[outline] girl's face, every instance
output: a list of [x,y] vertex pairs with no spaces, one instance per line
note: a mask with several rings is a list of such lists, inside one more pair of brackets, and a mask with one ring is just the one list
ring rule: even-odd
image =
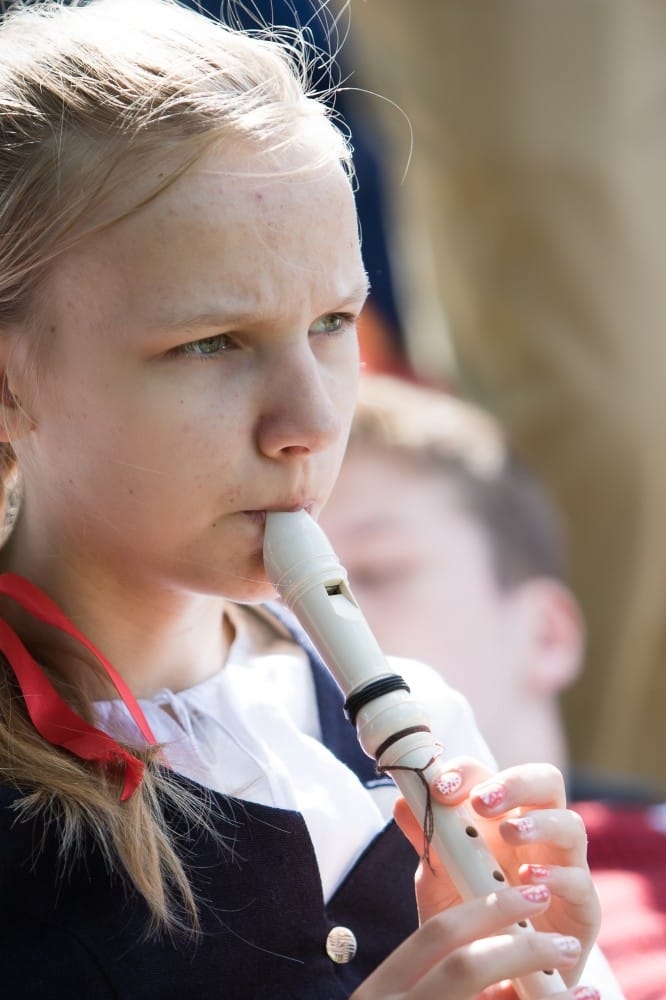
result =
[[353,197],[343,170],[336,164],[312,172],[290,173],[264,178],[251,176],[258,162],[251,152],[230,157],[213,147],[169,188],[134,214],[85,240],[57,262],[42,292],[39,318],[43,328],[36,394],[29,404],[34,429],[15,444],[25,480],[25,506],[11,544],[13,567],[44,583],[50,561],[84,576],[95,586],[157,587],[259,601],[271,593],[262,568],[263,511],[307,507],[316,515],[330,492],[341,460],[355,398],[358,364],[355,322],[366,294]]

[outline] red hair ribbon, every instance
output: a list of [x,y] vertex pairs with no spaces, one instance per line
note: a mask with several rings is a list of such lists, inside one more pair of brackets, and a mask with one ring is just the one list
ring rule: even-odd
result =
[[[62,747],[82,759],[96,761],[110,772],[120,766],[124,767],[124,784],[120,801],[126,801],[140,785],[145,768],[144,763],[124,749],[111,737],[88,723],[70,708],[58,693],[12,628],[0,618],[0,649],[14,672],[22,692],[30,718],[38,732],[50,743]],[[95,647],[73,624],[54,602],[37,587],[25,579],[15,574],[1,574],[0,579],[0,593],[13,599],[37,619],[58,629],[79,641],[102,665],[148,744],[153,746],[157,742],[137,701],[120,675]]]

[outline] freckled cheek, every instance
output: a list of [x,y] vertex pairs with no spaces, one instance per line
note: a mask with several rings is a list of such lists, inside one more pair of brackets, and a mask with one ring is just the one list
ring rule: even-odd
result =
[[223,500],[233,507],[237,504],[243,494],[243,490],[240,483],[228,483],[223,490]]
[[239,463],[229,454],[225,433],[219,432],[212,440],[200,434],[197,429],[181,425],[175,435],[177,445],[169,450],[167,458],[170,466],[169,478],[186,505],[194,500],[199,500],[212,503],[214,511],[223,513],[226,508],[234,509],[243,492]]
[[229,419],[228,408],[223,413],[218,405],[210,402],[194,413],[189,398],[177,397],[172,401],[153,400],[146,406],[121,412],[115,407],[116,421],[107,421],[94,432],[97,443],[88,448],[89,453],[112,454],[115,467],[110,473],[116,484],[115,489],[136,505],[153,501],[156,493],[171,498],[177,507],[184,507],[195,498],[211,500],[215,509],[219,504],[232,506],[240,493],[240,487],[228,487],[229,483],[241,482],[238,467],[248,450],[241,443],[248,438],[240,421]]
[[169,451],[181,461],[192,467],[207,470],[219,467],[221,463],[228,463],[230,458],[229,453],[230,441],[233,447],[238,450],[238,436],[233,430],[230,434],[221,423],[212,421],[204,424],[190,421],[181,421],[168,431]]

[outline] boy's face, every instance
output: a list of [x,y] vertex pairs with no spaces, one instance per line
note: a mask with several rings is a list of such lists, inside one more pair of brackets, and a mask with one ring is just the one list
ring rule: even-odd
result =
[[562,733],[553,690],[535,686],[534,636],[536,613],[519,589],[503,593],[496,583],[488,541],[476,522],[464,514],[438,470],[427,472],[397,458],[359,445],[351,448],[321,522],[349,575],[352,590],[385,652],[419,659],[433,666],[470,701],[484,736],[503,767],[527,759],[549,759],[563,764]]
[[30,521],[30,560],[43,566],[45,559],[61,560],[94,584],[221,594],[241,600],[259,600],[270,594],[262,564],[263,511],[308,506],[316,516],[331,489],[341,460],[354,403],[358,371],[355,321],[366,293],[352,192],[340,166],[270,178],[251,177],[257,158],[240,152],[232,159],[213,147],[169,188],[134,214],[84,241],[57,262],[44,289],[40,313],[45,339],[39,355],[39,390],[29,406],[35,429],[16,444],[25,471],[26,499],[22,522]]

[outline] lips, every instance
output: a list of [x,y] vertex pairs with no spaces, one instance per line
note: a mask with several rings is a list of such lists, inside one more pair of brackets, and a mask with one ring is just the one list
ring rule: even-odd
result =
[[247,510],[240,512],[245,516],[258,523],[263,524],[265,521],[267,511],[290,512],[304,510],[310,514],[315,504],[315,500],[307,500],[288,503],[271,505],[261,510]]
[[240,512],[244,516],[257,523],[262,524],[265,522],[266,514],[265,510],[248,510]]

